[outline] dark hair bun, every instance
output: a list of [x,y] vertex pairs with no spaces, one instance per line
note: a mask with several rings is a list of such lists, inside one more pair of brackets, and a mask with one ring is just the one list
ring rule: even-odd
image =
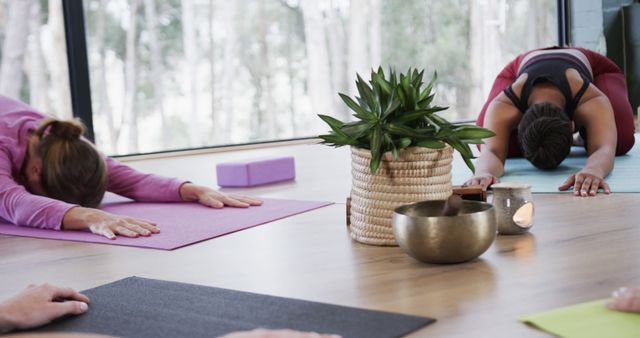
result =
[[526,111],[518,127],[518,135],[523,154],[532,164],[541,169],[547,170],[557,168],[564,159],[569,155],[572,142],[572,130],[571,123],[563,109],[557,106],[548,103],[534,104]]
[[83,135],[85,131],[85,127],[83,123],[78,119],[70,120],[59,120],[51,118],[43,121],[40,126],[36,132],[40,137],[44,136],[46,130],[48,131],[48,135],[51,135],[61,139],[73,141],[79,139]]

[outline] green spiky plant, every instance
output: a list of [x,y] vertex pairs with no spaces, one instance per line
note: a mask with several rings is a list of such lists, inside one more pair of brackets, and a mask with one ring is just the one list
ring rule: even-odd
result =
[[436,113],[448,109],[448,107],[431,106],[434,97],[433,88],[437,76],[436,72],[427,86],[422,89],[424,70],[409,69],[406,74],[398,75],[391,69],[387,78],[381,67],[376,71],[372,70],[371,78],[367,84],[358,74],[356,84],[359,96],[354,100],[347,95],[340,93],[340,97],[353,112],[357,120],[352,122],[343,122],[326,115],[317,115],[331,127],[329,134],[319,136],[325,144],[337,147],[346,145],[369,149],[372,155],[370,165],[371,173],[375,174],[385,152],[391,152],[393,160],[397,159],[398,151],[410,147],[422,147],[436,149],[444,148],[448,144],[459,152],[469,168],[474,171],[472,160],[473,156],[469,144],[481,144],[483,138],[491,137],[495,135],[492,131],[472,125],[464,125],[452,124]]

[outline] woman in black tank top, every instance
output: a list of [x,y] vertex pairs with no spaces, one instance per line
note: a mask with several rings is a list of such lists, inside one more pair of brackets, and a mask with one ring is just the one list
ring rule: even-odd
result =
[[[518,76],[526,73],[528,76],[522,88],[519,99],[513,90],[512,85],[508,86],[504,91],[505,94],[521,112],[525,113],[529,107],[528,102],[529,97],[534,86],[539,83],[547,82],[557,87],[565,98],[566,102],[564,111],[570,119],[572,119],[575,108],[593,80],[591,74],[585,64],[572,55],[560,53],[538,55],[529,60],[521,69]],[[565,74],[568,69],[576,69],[583,80],[583,84],[575,96],[572,93],[569,83]]]
[[[558,52],[538,55],[530,59],[520,69],[518,76],[527,74],[527,78],[522,85],[519,98],[513,90],[513,85],[509,85],[503,92],[506,96],[520,112],[524,114],[518,128],[519,142],[524,156],[536,167],[547,170],[556,168],[568,156],[573,140],[572,134],[573,128],[571,123],[576,107],[593,80],[590,71],[583,62],[573,55]],[[536,85],[545,83],[558,89],[564,98],[565,103],[563,107],[545,102],[533,105],[529,104],[530,95]],[[575,69],[582,79],[583,83],[577,93],[573,95],[566,73],[570,69]],[[584,134],[583,129],[580,134]]]
[[575,196],[593,196],[600,189],[609,194],[610,190],[604,179],[611,171],[616,150],[616,122],[611,104],[606,96],[592,84],[594,79],[591,65],[583,50],[555,48],[551,50],[539,50],[522,55],[509,65],[515,69],[512,82],[503,86],[504,90],[491,101],[483,118],[484,127],[494,131],[496,136],[487,140],[486,144],[481,146],[481,154],[476,164],[476,173],[466,184],[481,185],[485,188],[498,181],[504,170],[504,162],[510,149],[510,135],[515,134],[522,154],[536,167],[546,170],[555,169],[569,155],[573,140],[573,132],[579,132],[584,137],[589,156],[582,170],[568,178],[558,189],[566,190],[573,186]]

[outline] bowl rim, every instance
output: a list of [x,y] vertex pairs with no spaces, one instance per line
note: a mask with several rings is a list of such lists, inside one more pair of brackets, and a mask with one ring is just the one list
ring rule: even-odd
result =
[[436,203],[441,204],[445,203],[445,200],[429,200],[425,201],[420,201],[412,203],[402,205],[394,208],[393,214],[405,217],[424,219],[441,218],[470,217],[469,216],[477,214],[486,212],[495,208],[492,204],[484,201],[466,200],[461,201],[465,204],[475,204],[480,205],[485,208],[478,211],[467,213],[462,213],[457,215],[447,216],[438,215],[428,216],[413,216],[407,215],[406,211],[409,209],[414,208],[421,204],[434,204]]

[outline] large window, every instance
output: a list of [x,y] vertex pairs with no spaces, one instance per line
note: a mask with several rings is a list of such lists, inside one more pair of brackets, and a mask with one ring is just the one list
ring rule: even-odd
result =
[[63,118],[70,118],[72,115],[65,40],[65,34],[61,0],[0,0],[0,95],[6,96],[26,102],[46,113]]
[[[498,71],[514,56],[529,49],[556,44],[556,0],[172,0],[65,0],[69,4],[83,4],[90,77],[92,118],[97,146],[108,154],[118,155],[316,136],[327,128],[315,115],[320,113],[348,119],[349,113],[339,99],[337,92],[353,94],[355,73],[367,75],[371,67],[394,67],[400,72],[409,67],[425,68],[427,73],[438,72],[437,103],[451,107],[444,115],[453,120],[471,120],[477,114]],[[0,0],[1,50],[0,93],[21,99],[44,111],[67,118],[71,111],[61,0]]]
[[496,74],[507,61],[524,50],[556,44],[555,0],[286,0],[164,0],[85,0],[89,57],[96,142],[109,154],[122,154],[315,136],[326,128],[315,115],[320,113],[343,117],[349,114],[338,98],[337,92],[352,93],[355,73],[368,73],[370,68],[380,65],[403,70],[411,66],[439,72],[438,103],[452,107],[446,114],[452,119],[472,119],[477,113]]

